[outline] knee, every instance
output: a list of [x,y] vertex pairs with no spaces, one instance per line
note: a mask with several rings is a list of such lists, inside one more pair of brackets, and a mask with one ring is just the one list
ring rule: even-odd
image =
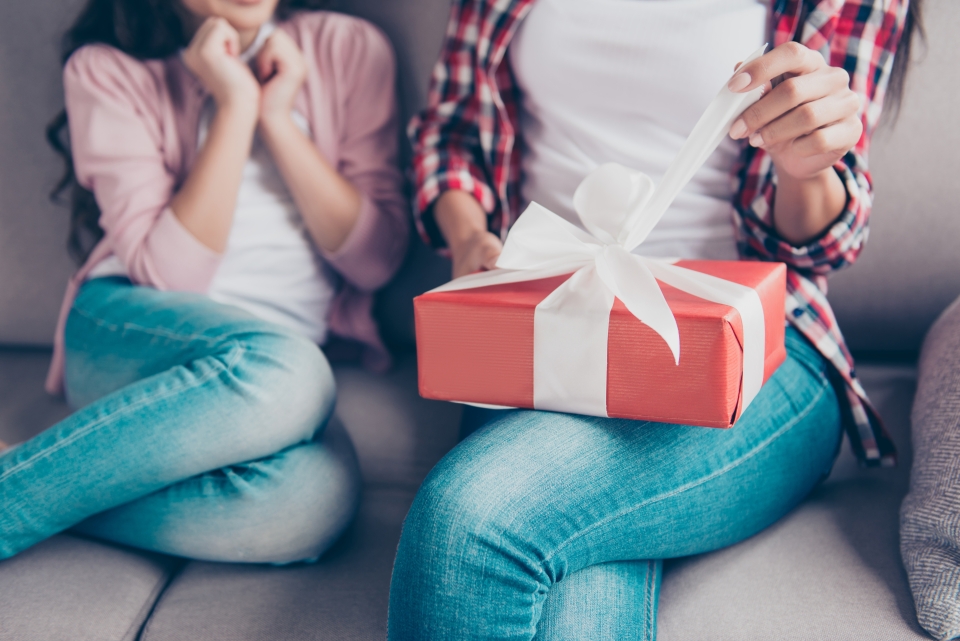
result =
[[246,515],[247,526],[236,546],[237,557],[231,560],[243,562],[283,564],[316,560],[340,537],[352,521],[359,507],[362,485],[352,446],[348,450],[328,443],[314,442],[279,454],[274,460],[263,465],[254,464],[247,474],[255,476],[240,482],[237,513]]
[[326,423],[333,411],[336,398],[335,380],[329,364],[319,347],[307,339],[283,332],[257,332],[236,339],[231,349],[239,353],[227,377],[227,384],[245,407],[245,423],[249,428],[247,436],[257,441],[266,438],[275,450],[312,438]]
[[[495,554],[521,554],[530,548],[520,540],[536,534],[530,530],[531,495],[524,496],[520,486],[515,484],[512,475],[502,469],[503,462],[484,461],[485,457],[481,456],[474,460],[455,451],[435,468],[421,486],[404,524],[401,547],[422,554],[464,558],[475,558],[491,552]],[[441,561],[422,559],[429,563]]]

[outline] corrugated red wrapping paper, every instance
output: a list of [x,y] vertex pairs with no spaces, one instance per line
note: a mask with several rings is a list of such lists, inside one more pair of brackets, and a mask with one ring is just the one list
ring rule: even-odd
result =
[[[738,311],[731,307],[710,302],[660,283],[663,293],[676,318],[680,334],[680,361],[678,366],[663,338],[630,314],[621,301],[616,300],[610,316],[608,340],[607,407],[608,416],[729,429],[741,414],[742,325]],[[457,291],[427,293],[414,299],[420,392],[424,398],[526,408],[533,408],[533,384],[534,314],[536,306],[570,276]],[[680,261],[676,265],[751,287],[759,293],[765,316],[765,382],[785,359],[784,331],[785,265],[778,263],[735,261]],[[576,351],[576,344],[564,348]]]

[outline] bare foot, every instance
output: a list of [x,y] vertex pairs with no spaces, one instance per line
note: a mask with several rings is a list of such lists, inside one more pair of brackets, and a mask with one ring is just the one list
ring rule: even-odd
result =
[[11,446],[2,441],[0,441],[0,452],[2,452],[5,450],[10,448]]

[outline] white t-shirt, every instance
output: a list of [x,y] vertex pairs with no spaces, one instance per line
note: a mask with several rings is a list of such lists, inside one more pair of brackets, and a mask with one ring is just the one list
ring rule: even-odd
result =
[[[507,52],[521,93],[523,199],[537,202],[574,223],[580,224],[573,207],[573,193],[583,178],[600,164],[613,161],[643,172],[657,183],[704,111],[739,62],[765,42],[768,10],[764,0],[538,0],[522,23]],[[733,169],[739,153],[739,144],[727,137],[693,178],[636,253],[650,256],[720,259],[737,259],[732,221]]]
[[[291,195],[269,151],[258,134],[254,139],[250,155],[244,167],[232,224],[223,258],[207,293],[215,301],[240,307],[261,318],[285,326],[318,343],[326,341],[328,312],[336,292],[338,278],[317,253]],[[112,256],[98,265],[90,274],[91,278],[112,275],[127,275],[126,269],[117,257]],[[198,136],[198,149],[203,146],[215,109],[213,101],[209,99],[201,114]],[[262,27],[256,40],[244,53],[244,62],[252,57],[273,30],[273,24]],[[293,112],[293,120],[306,135],[311,136],[309,124],[301,114]]]

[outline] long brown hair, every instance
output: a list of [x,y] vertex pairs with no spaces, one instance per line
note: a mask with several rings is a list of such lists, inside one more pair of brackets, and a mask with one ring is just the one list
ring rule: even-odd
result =
[[[75,21],[64,35],[61,46],[61,62],[65,63],[74,52],[85,45],[97,43],[110,45],[138,59],[162,59],[174,54],[188,44],[189,36],[180,16],[177,0],[89,0]],[[46,130],[47,141],[64,160],[65,172],[50,194],[55,202],[66,202],[71,208],[71,221],[67,247],[74,259],[82,263],[105,233],[99,225],[100,211],[93,194],[77,183],[69,144],[67,114],[63,109],[50,123]],[[282,20],[299,10],[315,10],[324,8],[329,4],[328,0],[279,0],[275,14]]]

